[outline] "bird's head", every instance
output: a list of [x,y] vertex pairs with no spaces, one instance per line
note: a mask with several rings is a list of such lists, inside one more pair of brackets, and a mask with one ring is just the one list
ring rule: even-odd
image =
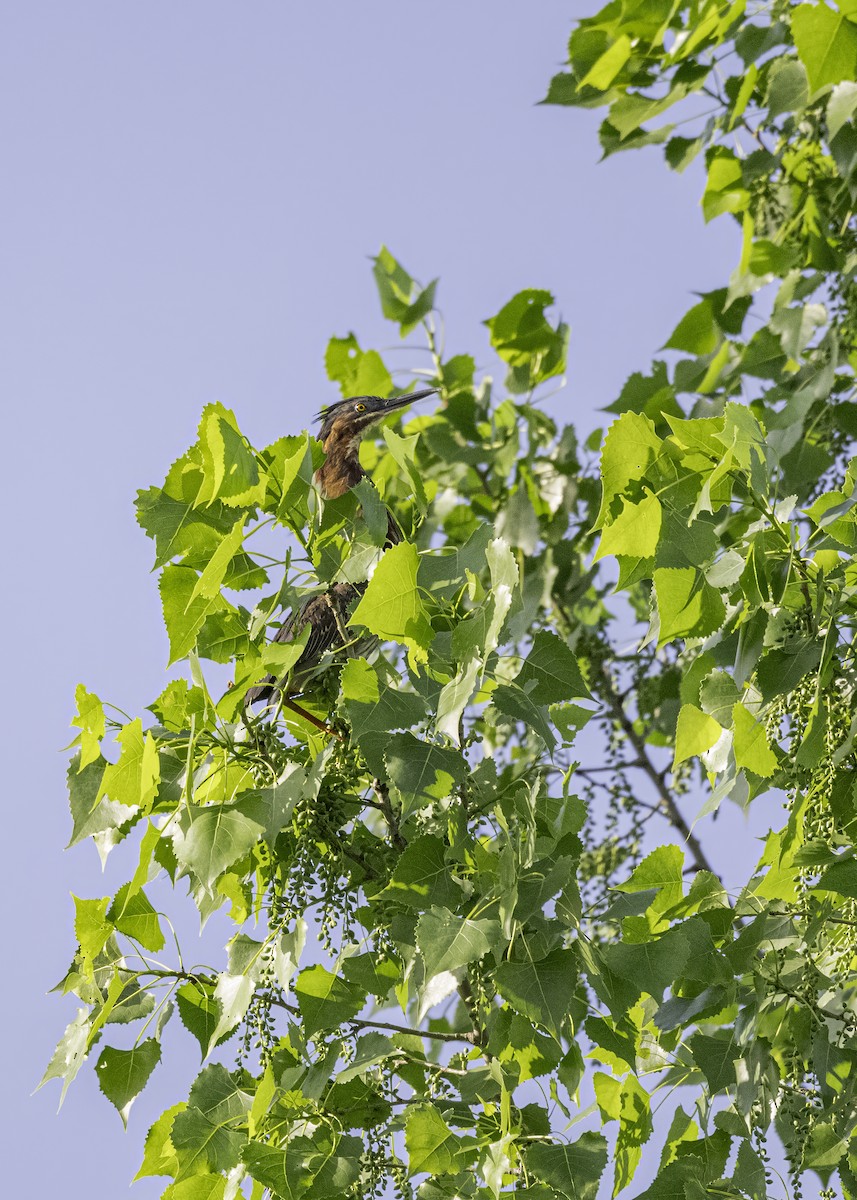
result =
[[318,437],[324,443],[334,433],[341,437],[360,439],[367,429],[376,424],[386,416],[412,403],[435,393],[436,388],[427,388],[401,396],[385,399],[375,396],[359,396],[338,401],[325,408],[319,415],[321,426]]

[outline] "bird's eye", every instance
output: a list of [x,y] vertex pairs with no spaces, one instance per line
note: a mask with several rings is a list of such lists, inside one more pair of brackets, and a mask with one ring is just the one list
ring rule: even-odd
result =
[[366,407],[363,403],[359,403],[355,405],[355,412],[364,412]]

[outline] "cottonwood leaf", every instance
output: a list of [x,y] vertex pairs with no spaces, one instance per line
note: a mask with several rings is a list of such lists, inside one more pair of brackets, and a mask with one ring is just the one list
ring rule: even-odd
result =
[[107,851],[123,837],[122,827],[132,823],[139,814],[139,807],[126,805],[100,796],[103,774],[107,765],[104,759],[100,758],[78,771],[79,757],[75,756],[70,763],[67,775],[69,798],[73,827],[68,847],[75,845],[85,838],[90,836]]
[[721,627],[725,618],[726,610],[720,593],[709,585],[701,572],[693,568],[657,568],[653,574],[660,624],[658,646],[662,646],[676,638],[697,638],[707,636]]
[[174,1176],[178,1170],[178,1158],[170,1136],[175,1116],[186,1108],[186,1102],[180,1102],[164,1111],[150,1127],[146,1136],[143,1161],[132,1182],[147,1176],[167,1175]]
[[672,845],[658,847],[639,863],[625,883],[616,886],[616,891],[632,894],[652,889],[658,892],[657,900],[650,906],[663,913],[682,901],[684,895],[683,878],[684,855],[680,847]]
[[252,1104],[252,1097],[238,1085],[232,1075],[220,1064],[210,1064],[201,1071],[191,1088],[186,1109],[175,1116],[171,1136],[179,1161],[178,1181],[208,1170],[213,1172],[229,1170],[238,1163],[247,1134],[241,1129]]
[[558,635],[542,629],[534,637],[532,646],[515,680],[516,685],[523,689],[534,704],[543,706],[573,699],[592,699],[591,695],[583,679],[577,660],[568,645]]
[[145,948],[156,953],[164,946],[165,940],[156,911],[140,886],[132,891],[132,883],[126,883],[118,891],[107,913],[107,917],[119,931],[135,939]]
[[450,1129],[434,1105],[428,1104],[419,1104],[408,1108],[405,1129],[405,1144],[409,1159],[411,1174],[426,1172],[433,1175],[455,1173],[460,1169],[458,1160],[462,1145],[461,1138]]
[[765,728],[742,703],[737,702],[732,709],[733,729],[733,744],[736,764],[740,768],[744,768],[763,778],[770,777],[778,768],[779,764],[776,756],[768,743]]
[[118,1111],[126,1128],[129,1112],[134,1100],[144,1088],[161,1057],[161,1047],[157,1038],[149,1038],[128,1050],[104,1047],[95,1066],[96,1075],[102,1092]]
[[375,570],[364,594],[349,620],[349,625],[361,625],[383,640],[397,641],[407,646],[412,663],[426,663],[428,649],[434,636],[427,610],[417,583],[418,554],[415,545],[403,542],[387,549]]
[[606,1140],[600,1133],[586,1132],[574,1143],[561,1144],[538,1142],[530,1146],[526,1152],[527,1169],[538,1179],[552,1187],[562,1195],[575,1200],[595,1200],[598,1189],[598,1184],[607,1162],[608,1149]]
[[370,664],[362,657],[347,660],[341,676],[342,695],[351,725],[352,733],[369,768],[377,775],[383,777],[385,773],[384,753],[388,746],[392,730],[407,728],[422,719],[426,711],[425,701],[415,693],[403,691],[398,682],[396,687],[390,686],[379,666]]
[[297,1200],[298,1196],[307,1200],[327,1200],[348,1194],[359,1175],[364,1142],[351,1134],[334,1139],[327,1135],[320,1137],[294,1136],[282,1145],[275,1147],[256,1141],[249,1142],[242,1154],[242,1159],[253,1179],[272,1190],[273,1194],[286,1200]]
[[141,718],[135,718],[117,733],[116,740],[122,749],[117,764],[107,764],[102,777],[96,802],[105,797],[129,807],[139,807],[143,813],[149,810],[156,795],[160,776],[160,765],[156,741],[148,730],[144,735]]
[[216,401],[204,408],[198,431],[198,440],[203,478],[196,499],[196,506],[207,505],[218,499],[228,506],[254,506],[262,503],[265,497],[266,481],[253,452],[239,429],[233,412]]
[[205,1172],[168,1185],[162,1195],[161,1200],[225,1200],[226,1196],[227,1180],[223,1175]]
[[814,92],[826,86],[853,79],[857,70],[857,27],[846,16],[847,9],[837,13],[823,4],[801,4],[791,12],[791,28],[799,56],[807,72],[811,90]]
[[271,843],[290,818],[297,802],[306,793],[307,781],[305,771],[296,764],[291,764],[274,788],[250,790],[241,794],[233,802],[189,805],[182,809],[176,822],[172,840],[178,862],[191,870],[205,888],[211,890],[219,877],[263,838]]
[[625,412],[611,425],[605,440],[601,457],[602,502],[594,528],[602,528],[611,512],[614,498],[622,494],[629,483],[640,480],[661,451],[662,441],[656,434],[652,421],[644,415],[632,412]]
[[[222,1014],[221,1006],[215,996],[214,986],[207,981],[194,979],[187,982],[176,992],[176,999],[179,1016],[183,1025],[198,1041],[202,1058],[207,1056]],[[216,1038],[215,1045],[225,1042],[234,1032],[234,1027]]]
[[159,584],[164,618],[170,645],[169,665],[186,657],[194,647],[198,636],[207,618],[217,615],[236,611],[223,598],[220,592],[210,596],[197,595],[192,599],[200,577],[197,572],[189,567],[170,564],[163,568]]
[[501,933],[499,922],[491,919],[472,920],[456,916],[446,909],[434,908],[420,917],[416,930],[416,944],[423,958],[427,980],[443,972],[451,972],[481,958],[499,944]]
[[382,246],[377,257],[373,259],[373,273],[378,290],[383,316],[399,324],[401,337],[407,336],[433,309],[437,279],[421,290],[416,282],[385,246]]
[[384,892],[384,896],[410,908],[415,908],[425,911],[434,906],[440,908],[454,908],[463,897],[462,889],[451,876],[450,869],[445,860],[445,843],[435,835],[423,835],[410,842],[399,858],[390,882]]
[[306,1036],[311,1037],[320,1030],[335,1028],[357,1015],[365,1004],[366,996],[363,990],[334,974],[321,965],[315,965],[302,970],[295,981],[295,990],[302,1017]]
[[218,1006],[218,1020],[210,1037],[205,1056],[211,1053],[215,1046],[235,1029],[244,1017],[248,1009],[254,993],[256,984],[252,976],[244,974],[234,974],[228,971],[218,974],[214,991],[214,998]]
[[548,1030],[556,1037],[560,1037],[560,1031],[569,1009],[577,983],[577,961],[573,950],[557,949],[539,961],[516,962],[505,960],[494,971],[495,983],[502,997],[517,1011]]
[[673,767],[690,758],[701,755],[713,747],[723,732],[719,723],[712,717],[691,704],[684,704],[679,712],[676,732],[674,761]]
[[611,523],[603,528],[595,560],[611,555],[624,555],[639,559],[654,556],[661,533],[662,513],[660,501],[652,492],[637,504],[623,498],[621,510]]
[[410,733],[397,733],[388,738],[385,759],[389,776],[402,795],[405,805],[405,814],[428,803],[445,799],[450,796],[455,786],[463,782],[468,773],[467,763],[459,751],[422,741]]
[[81,730],[79,737],[80,743],[80,752],[78,760],[78,770],[82,770],[100,758],[100,744],[105,732],[105,716],[103,706],[98,696],[87,691],[83,684],[79,684],[74,692],[77,710],[71,724]]
[[438,733],[444,734],[458,746],[459,743],[461,716],[470,702],[478,682],[483,661],[476,655],[460,666],[456,674],[442,689],[438,700],[435,727]]

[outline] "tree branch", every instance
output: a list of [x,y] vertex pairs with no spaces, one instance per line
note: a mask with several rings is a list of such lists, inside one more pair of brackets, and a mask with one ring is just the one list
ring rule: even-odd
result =
[[[399,1025],[393,1023],[356,1018],[352,1018],[343,1023],[359,1029],[382,1029],[405,1035],[421,1037],[446,1042],[464,1042],[471,1045],[477,1044],[477,1036],[476,1032],[454,1033],[449,1033],[438,1031],[431,1031]],[[274,999],[273,1003],[295,1016],[300,1017],[302,1013],[298,1007],[280,999]]]
[[608,705],[614,717],[636,752],[639,761],[636,765],[647,776],[657,793],[663,814],[683,837],[695,859],[697,868],[716,874],[703,849],[681,812],[670,790],[666,785],[662,773],[657,770],[649,757],[646,743],[636,730],[632,721],[626,712],[621,699],[615,689],[606,665],[602,663],[600,679],[595,685]]

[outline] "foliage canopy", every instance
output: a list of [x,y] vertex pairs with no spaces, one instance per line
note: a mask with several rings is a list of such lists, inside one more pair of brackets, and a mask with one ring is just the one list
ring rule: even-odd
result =
[[[440,388],[440,406],[363,446],[369,479],[341,502],[320,504],[311,487],[321,448],[308,433],[254,448],[223,405],[205,408],[196,442],[138,502],[139,523],[154,543],[171,662],[187,668],[150,706],[151,718],[116,722],[96,695],[77,689],[77,745],[69,776],[74,843],[92,837],[101,855],[133,837],[138,865],[115,896],[76,900],[77,953],[60,987],[82,1002],[45,1073],[67,1088],[91,1050],[101,1089],[123,1118],[161,1060],[160,1032],[175,1013],[205,1060],[186,1098],[166,1110],[149,1132],[140,1175],[168,1175],[167,1200],[272,1195],[286,1199],[380,1194],[388,1184],[419,1197],[595,1197],[603,1175],[615,1194],[631,1188],[645,1144],[660,1138],[659,1167],[641,1197],[763,1197],[776,1192],[765,1141],[773,1130],[784,1146],[795,1196],[806,1170],[857,1198],[855,1026],[857,1022],[857,782],[854,648],[857,524],[856,398],[857,9],[853,5],[615,0],[572,31],[567,68],[550,83],[547,103],[607,109],[599,136],[605,153],[659,144],[674,171],[703,156],[705,219],[726,215],[742,228],[741,258],[722,287],[699,296],[649,369],[632,376],[610,408],[613,423],[583,444],[539,406],[565,368],[568,333],[544,290],[523,291],[485,323],[506,378],[499,387],[465,355],[445,357],[435,305],[436,280],[423,288],[385,248],[373,264],[384,315],[429,352],[419,375]],[[268,672],[286,673],[301,646],[270,643],[270,631],[300,596],[342,580],[371,580],[349,624],[383,643],[379,656],[346,655],[301,702],[333,735],[285,710],[270,724],[242,719],[243,694]],[[146,891],[157,876],[186,884],[204,922],[216,912],[235,926],[224,962],[188,970]],[[737,894],[728,894],[705,853],[707,822],[725,800],[769,812],[772,829],[757,867]],[[330,340],[326,372],[345,394],[390,392],[394,382],[381,356],[350,335]],[[408,540],[385,550],[385,504],[395,512]],[[673,1116],[663,1130],[652,1114],[664,1097]]]

